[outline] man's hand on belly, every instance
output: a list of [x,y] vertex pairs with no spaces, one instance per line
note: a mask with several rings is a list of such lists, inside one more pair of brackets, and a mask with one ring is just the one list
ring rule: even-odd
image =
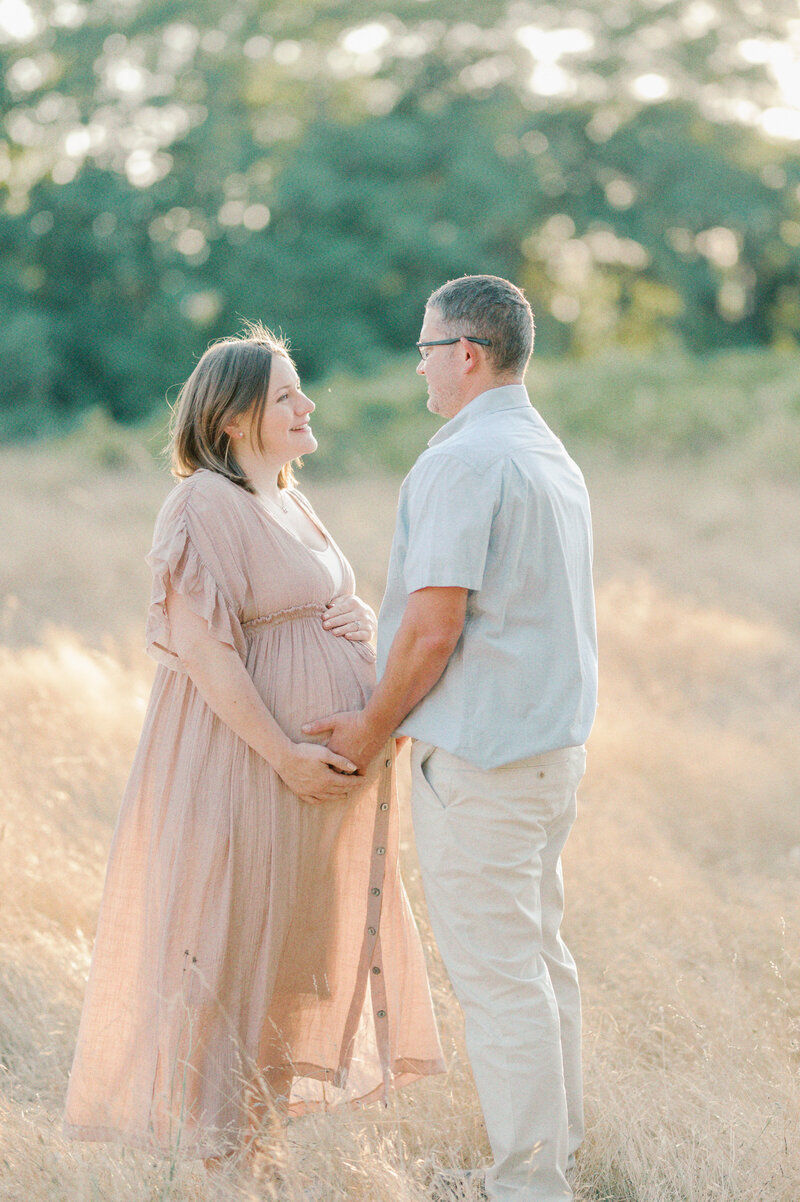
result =
[[327,745],[329,749],[348,758],[358,766],[359,773],[363,774],[370,763],[381,749],[383,742],[376,743],[365,722],[363,711],[343,711],[306,724],[302,728],[304,734],[311,735],[328,734]]
[[352,760],[362,773],[410,711],[430,690],[440,677],[460,637],[464,626],[468,590],[459,586],[437,587],[418,589],[410,595],[399,629],[392,642],[384,674],[363,711],[341,712],[302,726],[306,735],[330,733],[328,743],[330,749]]

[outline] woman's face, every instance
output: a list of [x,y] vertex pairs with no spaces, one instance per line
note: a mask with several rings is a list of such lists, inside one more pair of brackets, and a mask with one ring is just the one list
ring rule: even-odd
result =
[[[260,424],[260,432],[263,458],[279,467],[301,456],[314,452],[318,445],[310,427],[309,418],[316,405],[302,392],[295,368],[283,355],[274,354],[271,361],[269,389]],[[237,424],[246,436],[242,441],[257,451],[256,431],[251,428],[252,418],[247,413],[239,418]]]

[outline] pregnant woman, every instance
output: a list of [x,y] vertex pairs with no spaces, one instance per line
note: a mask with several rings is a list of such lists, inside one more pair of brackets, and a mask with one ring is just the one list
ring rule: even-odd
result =
[[260,326],[209,348],[182,389],[172,424],[172,468],[179,480],[159,514],[149,561],[154,577],[147,648],[159,663],[140,741],[115,832],[67,1100],[65,1132],[75,1139],[117,1141],[165,1154],[180,1152],[214,1163],[244,1146],[271,1105],[286,1113],[383,1096],[386,1090],[443,1068],[421,947],[398,871],[398,828],[393,744],[388,744],[365,778],[350,775],[352,764],[301,736],[302,725],[322,713],[363,708],[374,682],[373,613],[357,596],[350,566],[295,485],[290,463],[317,448],[308,420],[315,405],[304,395],[286,345]]

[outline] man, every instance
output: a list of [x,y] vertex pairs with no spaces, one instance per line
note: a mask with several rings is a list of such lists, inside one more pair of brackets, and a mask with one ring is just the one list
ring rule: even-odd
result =
[[412,805],[416,839],[432,929],[465,1018],[467,1046],[494,1158],[485,1186],[492,1202],[562,1202],[573,1195],[564,1173],[583,1135],[579,989],[574,962],[559,934],[563,903],[560,856],[575,817],[575,793],[584,768],[584,747],[595,713],[597,668],[589,503],[581,473],[532,406],[522,382],[533,344],[533,315],[521,290],[497,276],[467,276],[442,285],[428,300],[419,345],[430,410],[447,419],[403,483],[379,630],[377,688],[365,710],[311,723],[308,733],[331,732],[329,747],[364,767],[393,732],[412,736]]

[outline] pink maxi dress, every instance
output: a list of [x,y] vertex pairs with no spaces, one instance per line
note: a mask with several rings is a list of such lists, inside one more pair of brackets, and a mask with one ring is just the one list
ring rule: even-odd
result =
[[291,739],[303,742],[302,723],[331,712],[363,707],[375,682],[372,648],[323,630],[320,613],[336,592],[354,592],[353,571],[300,494],[294,494],[326,536],[341,565],[341,588],[323,559],[275,521],[256,497],[214,472],[202,469],[174,488],[160,512],[149,557],[154,579],[147,648],[159,663],[139,744],[114,836],[66,1106],[65,1133],[75,1139],[116,1141],[158,1152],[210,1158],[236,1146],[247,1127],[247,1096],[262,1069],[283,1066],[292,1070],[291,1112],[384,1096],[387,1089],[444,1069],[418,933],[398,871],[398,821],[393,744],[386,745],[377,779],[351,801],[309,806],[292,794],[272,768],[210,710],[175,655],[165,603],[168,586],[184,596],[215,638],[236,649],[271,713]]

